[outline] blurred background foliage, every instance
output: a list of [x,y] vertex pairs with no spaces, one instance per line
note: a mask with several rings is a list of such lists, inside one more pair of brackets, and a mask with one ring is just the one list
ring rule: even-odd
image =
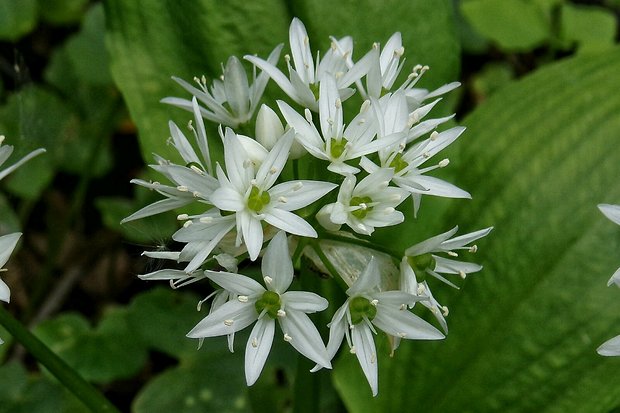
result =
[[[247,390],[243,377],[243,352],[228,353],[224,340],[207,340],[200,350],[184,335],[201,317],[195,304],[209,292],[208,284],[180,291],[141,282],[134,276],[162,265],[139,256],[143,249],[170,249],[170,235],[178,225],[173,213],[121,226],[120,219],[157,198],[151,192],[131,187],[129,179],[150,176],[146,167],[154,153],[169,157],[167,120],[187,123],[188,115],[158,102],[162,97],[183,95],[170,77],[220,76],[220,64],[230,55],[257,54],[264,57],[277,43],[286,42],[289,20],[296,15],[306,23],[314,51],[329,47],[328,35],[353,35],[357,58],[375,41],[384,42],[394,31],[402,31],[407,60],[405,72],[417,62],[431,66],[420,85],[430,89],[458,78],[464,85],[443,102],[437,113],[457,112],[458,123],[469,127],[465,137],[450,150],[451,166],[444,173],[473,194],[473,201],[424,200],[419,218],[403,232],[378,231],[382,240],[408,245],[459,224],[465,232],[492,225],[496,228],[477,257],[486,270],[463,283],[460,291],[446,291],[438,298],[450,306],[450,334],[444,343],[404,343],[394,357],[380,356],[380,396],[373,400],[353,356],[341,355],[333,374],[319,372],[323,411],[542,412],[609,412],[620,407],[619,361],[595,355],[598,344],[620,331],[620,292],[605,288],[605,282],[620,262],[620,233],[595,210],[598,202],[620,203],[620,98],[619,1],[518,0],[306,1],[176,1],[0,0],[0,131],[21,155],[41,146],[48,151],[0,183],[0,234],[21,230],[26,234],[2,276],[13,292],[10,310],[85,378],[95,384],[123,411],[145,412],[254,411],[304,411],[294,401],[296,359],[289,347],[278,342],[258,384]],[[86,410],[0,328],[0,412],[77,412]],[[271,84],[266,97],[279,96]]]

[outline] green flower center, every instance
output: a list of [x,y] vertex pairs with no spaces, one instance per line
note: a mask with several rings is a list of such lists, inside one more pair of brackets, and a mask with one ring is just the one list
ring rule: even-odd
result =
[[270,194],[266,191],[261,191],[257,186],[252,186],[247,202],[248,208],[257,213],[259,213],[270,201]]
[[361,206],[360,208],[350,213],[359,219],[363,219],[366,217],[367,213],[373,210],[373,206],[368,206],[372,201],[371,197],[365,196],[361,197],[353,197],[350,202],[350,206]]
[[402,153],[398,153],[394,158],[390,164],[389,167],[395,168],[394,169],[396,174],[402,170],[408,166],[408,163],[402,159]]
[[376,315],[377,311],[376,307],[367,299],[363,297],[354,297],[349,303],[349,309],[351,316],[351,321],[354,326],[362,322],[365,317],[370,321],[372,321]]
[[277,319],[277,314],[281,307],[281,302],[279,294],[275,292],[271,291],[265,291],[261,297],[261,298],[257,300],[255,304],[255,308],[259,315],[266,310],[267,315],[273,319]]
[[348,142],[344,137],[339,140],[333,139],[331,140],[330,151],[330,155],[334,158],[339,158],[343,153]]
[[412,268],[417,274],[424,274],[426,269],[434,270],[436,264],[436,260],[433,257],[431,253],[427,253],[420,255],[416,256],[408,257],[408,261]]

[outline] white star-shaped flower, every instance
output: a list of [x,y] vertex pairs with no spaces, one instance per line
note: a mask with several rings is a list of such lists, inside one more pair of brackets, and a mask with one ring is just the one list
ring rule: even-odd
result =
[[[228,60],[221,79],[215,79],[210,89],[204,76],[200,79],[194,79],[200,88],[193,87],[190,83],[176,77],[172,77],[175,81],[194,96],[198,98],[206,107],[201,107],[200,112],[204,118],[217,123],[234,128],[246,123],[251,119],[259,103],[269,79],[269,74],[264,71],[256,77],[256,69],[253,75],[253,83],[249,85],[246,73],[241,62],[238,58],[231,56]],[[162,99],[162,102],[191,111],[193,110],[191,101],[183,98],[170,97]],[[278,46],[269,56],[266,63],[274,66],[278,60],[282,46]]]
[[473,253],[477,251],[477,246],[469,244],[489,234],[494,227],[491,227],[463,235],[453,238],[452,237],[458,230],[458,225],[451,230],[428,239],[412,246],[406,249],[405,254],[411,267],[420,274],[426,273],[438,279],[455,288],[459,288],[440,274],[456,274],[465,279],[468,274],[480,271],[483,267],[478,264],[456,260],[451,258],[447,258],[437,255],[439,253],[444,253],[453,258],[459,257],[457,251],[464,250]]
[[366,235],[371,235],[376,227],[383,227],[395,225],[404,221],[404,215],[399,211],[395,209],[408,196],[407,192],[397,187],[388,186],[393,173],[391,169],[379,169],[365,177],[356,186],[356,177],[350,174],[346,176],[340,188],[336,202],[325,206],[317,213],[317,218],[323,227],[329,230],[338,230],[343,223],[358,233]]
[[[330,357],[335,356],[345,336],[352,353],[356,355],[364,373],[371,387],[373,396],[377,396],[378,390],[377,356],[373,335],[377,333],[375,327],[392,336],[402,339],[431,340],[443,339],[444,335],[433,326],[407,310],[408,305],[412,304],[419,299],[411,294],[400,291],[379,291],[380,278],[378,265],[373,257],[355,282],[346,292],[348,297],[344,304],[335,313],[330,323],[330,332],[327,350]],[[313,371],[319,370],[322,366],[314,366]]]
[[280,231],[269,244],[263,257],[261,269],[266,288],[251,278],[234,273],[205,271],[208,277],[230,293],[235,298],[219,306],[193,328],[186,336],[193,338],[205,338],[225,335],[229,336],[256,322],[253,328],[246,346],[245,357],[245,372],[247,385],[253,385],[258,378],[263,368],[272,345],[275,329],[275,321],[277,320],[284,334],[284,340],[288,342],[300,353],[324,368],[331,368],[330,358],[319,333],[307,314],[324,310],[328,305],[328,301],[314,293],[299,291],[287,291],[293,279],[293,269],[285,233]]
[[234,212],[237,231],[237,245],[245,243],[251,260],[256,260],[262,247],[263,235],[262,221],[292,234],[308,237],[317,237],[317,233],[311,225],[302,218],[291,212],[304,207],[317,200],[336,187],[333,183],[304,180],[295,180],[274,185],[286,163],[294,137],[294,131],[291,130],[281,137],[257,169],[235,133],[227,128],[224,140],[224,148],[226,175],[218,164],[217,173],[220,186],[210,197],[211,203],[221,210]]
[[294,18],[291,23],[289,31],[289,39],[294,68],[290,63],[290,58],[287,54],[286,58],[289,74],[289,78],[272,63],[254,56],[245,56],[246,59],[269,75],[280,88],[292,99],[299,104],[313,111],[318,111],[318,92],[320,84],[328,74],[335,77],[337,82],[337,93],[341,99],[345,100],[352,95],[354,91],[348,87],[363,76],[368,70],[368,63],[361,61],[349,68],[347,62],[353,50],[353,42],[351,37],[346,37],[340,40],[332,39],[332,46],[320,60],[318,53],[315,63],[310,46],[309,39],[304,25],[298,18]]

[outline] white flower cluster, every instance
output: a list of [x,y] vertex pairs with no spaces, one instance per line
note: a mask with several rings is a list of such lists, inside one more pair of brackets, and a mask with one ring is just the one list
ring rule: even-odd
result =
[[[400,32],[393,35],[382,49],[378,44],[356,62],[353,58],[352,38],[333,39],[330,49],[321,56],[312,52],[305,26],[296,18],[290,23],[290,55],[285,55],[286,73],[276,66],[283,46],[278,46],[265,61],[257,56],[244,56],[254,67],[253,84],[249,82],[240,60],[231,56],[224,68],[223,76],[209,87],[205,78],[195,78],[198,88],[178,78],[174,78],[193,98],[165,98],[163,102],[188,110],[194,115],[189,139],[176,124],[170,121],[170,140],[184,161],[181,165],[159,157],[152,168],[162,174],[170,183],[149,182],[135,179],[131,182],[157,191],[165,197],[124,219],[128,221],[195,204],[201,206],[203,213],[177,215],[183,225],[171,238],[184,245],[180,251],[144,252],[147,256],[184,262],[184,269],[164,269],[140,276],[148,280],[168,280],[174,288],[207,278],[223,288],[214,293],[210,312],[187,336],[202,339],[226,334],[232,352],[234,333],[255,322],[246,347],[246,378],[249,386],[257,380],[271,347],[277,319],[286,341],[317,365],[314,370],[331,367],[331,361],[345,338],[376,395],[378,390],[376,350],[373,337],[380,330],[390,336],[394,351],[401,339],[442,339],[443,333],[409,310],[417,302],[430,309],[446,333],[447,308],[436,301],[425,278],[429,275],[456,287],[445,275],[465,275],[481,270],[481,266],[456,260],[457,250],[476,251],[470,243],[488,234],[491,228],[453,238],[457,228],[386,257],[398,275],[400,264],[400,288],[383,282],[379,258],[386,250],[374,247],[371,236],[376,228],[399,225],[406,216],[397,208],[410,197],[417,213],[422,195],[469,199],[469,193],[428,173],[448,165],[448,159],[429,165],[430,160],[459,137],[465,128],[453,127],[438,133],[435,129],[453,116],[427,120],[427,115],[445,93],[459,86],[455,81],[432,91],[414,87],[428,67],[416,66],[401,86],[394,86],[405,63]],[[323,251],[325,239],[373,251],[345,287],[348,298],[332,318],[327,347],[307,314],[327,309],[328,301],[312,292],[288,291],[301,257],[307,257],[331,275],[339,278],[339,269]],[[218,124],[224,151],[223,164],[213,164],[203,118]],[[257,260],[267,242],[262,261],[262,283],[237,273],[237,265],[242,259]],[[292,101],[277,100],[272,106],[258,105],[269,79],[273,80]],[[227,271],[211,271],[219,265]],[[296,249],[290,254],[289,241]]]
[[[620,335],[608,340],[599,347],[597,351],[600,355],[607,356],[620,356]],[[620,225],[620,205],[600,204],[599,203],[598,208],[608,219],[617,224]],[[618,268],[608,281],[607,285],[610,286],[614,284],[620,288],[620,268]]]
[[[18,241],[22,234],[18,232],[0,236],[0,272],[5,271],[4,266],[6,264]],[[14,164],[0,171],[0,180],[1,180],[20,166],[29,160],[46,151],[43,149],[39,149],[32,152]],[[0,134],[0,167],[4,164],[13,152],[13,146],[8,145],[4,145],[5,136]],[[0,301],[10,302],[10,290],[6,283],[0,279]],[[4,342],[0,339],[0,345]]]

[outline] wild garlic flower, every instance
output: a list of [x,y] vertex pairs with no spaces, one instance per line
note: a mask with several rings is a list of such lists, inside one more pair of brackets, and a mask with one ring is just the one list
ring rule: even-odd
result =
[[[489,234],[493,228],[492,227],[466,234],[453,238],[452,237],[458,230],[458,225],[451,230],[433,237],[409,247],[405,251],[405,256],[413,269],[418,275],[428,274],[457,289],[458,287],[440,274],[457,275],[464,279],[468,274],[480,271],[483,267],[478,264],[452,259],[459,256],[457,251],[464,250],[474,254],[477,250],[477,246],[469,244]],[[453,258],[446,258],[436,254],[443,253]]]
[[284,117],[288,123],[295,130],[297,141],[312,155],[317,158],[329,161],[328,170],[342,175],[358,173],[360,169],[346,163],[367,154],[377,152],[380,148],[394,144],[399,140],[400,136],[391,136],[381,140],[374,139],[376,135],[376,128],[367,102],[363,104],[358,115],[345,127],[343,120],[343,111],[335,80],[332,76],[326,76],[320,84],[319,101],[320,134],[314,124],[311,113],[307,110],[304,118],[285,102],[278,100],[278,105]]
[[202,338],[233,334],[256,322],[253,328],[246,346],[245,355],[245,372],[247,385],[254,384],[262,371],[273,342],[276,319],[283,332],[284,340],[293,346],[297,351],[323,368],[331,368],[330,358],[319,333],[307,314],[324,310],[328,305],[327,300],[311,292],[297,291],[287,291],[293,279],[293,269],[285,233],[280,231],[267,246],[262,262],[261,269],[266,288],[250,277],[233,273],[207,271],[207,276],[236,298],[220,305],[192,329],[186,336],[193,338]]
[[326,205],[317,214],[318,222],[327,229],[334,231],[339,230],[341,225],[345,224],[358,234],[371,235],[376,227],[385,227],[395,225],[404,221],[404,215],[399,211],[395,209],[407,197],[407,193],[400,188],[388,186],[393,173],[390,169],[378,169],[357,183],[354,175],[348,174],[341,185],[338,195],[337,202]]
[[251,260],[256,260],[262,247],[263,235],[262,221],[292,234],[308,237],[317,237],[317,233],[311,225],[299,216],[291,212],[304,207],[320,198],[335,188],[335,184],[317,181],[295,180],[274,185],[287,160],[295,133],[291,130],[276,143],[260,166],[256,168],[234,132],[227,128],[224,144],[225,163],[227,175],[218,164],[217,173],[220,186],[209,199],[219,210],[233,212],[236,220],[237,234],[237,244],[245,243]]
[[[401,339],[424,340],[444,339],[444,335],[433,326],[407,310],[408,306],[413,304],[418,298],[410,294],[400,291],[379,291],[380,282],[379,269],[375,259],[372,257],[368,265],[355,282],[346,292],[348,297],[344,304],[336,311],[329,325],[330,331],[327,349],[330,358],[334,356],[340,347],[345,336],[351,352],[355,354],[370,385],[373,396],[377,396],[378,390],[377,355],[373,335],[378,333],[376,328],[390,335]],[[312,371],[319,370],[322,366],[316,365]]]
[[[194,87],[189,83],[177,77],[172,77],[176,82],[200,101],[205,107],[200,107],[200,112],[204,118],[216,123],[235,128],[250,121],[259,103],[269,79],[268,73],[264,72],[257,76],[254,68],[253,83],[249,84],[245,70],[241,62],[238,58],[231,56],[228,60],[220,79],[215,79],[209,89],[206,77],[194,78],[199,88]],[[166,103],[193,112],[193,105],[191,100],[174,97],[163,98],[161,103]],[[265,62],[270,65],[276,65],[282,46],[277,46]]]
[[298,18],[293,18],[289,30],[289,39],[294,68],[290,63],[290,56],[285,56],[289,74],[288,78],[272,62],[266,61],[255,56],[246,55],[244,58],[268,74],[281,89],[285,93],[297,103],[313,111],[318,111],[319,88],[320,84],[328,74],[336,78],[338,95],[344,101],[355,92],[349,86],[366,74],[367,67],[365,63],[355,64],[350,69],[347,65],[347,58],[353,53],[353,42],[351,37],[346,37],[340,40],[332,39],[332,45],[321,60],[318,55],[315,63],[307,32],[304,25]]
[[[605,342],[600,346],[598,347],[597,351],[600,355],[607,356],[620,356],[620,335]],[[597,206],[601,212],[609,219],[620,226],[620,205],[600,204]],[[608,281],[607,286],[614,284],[620,288],[620,269],[619,267]]]

